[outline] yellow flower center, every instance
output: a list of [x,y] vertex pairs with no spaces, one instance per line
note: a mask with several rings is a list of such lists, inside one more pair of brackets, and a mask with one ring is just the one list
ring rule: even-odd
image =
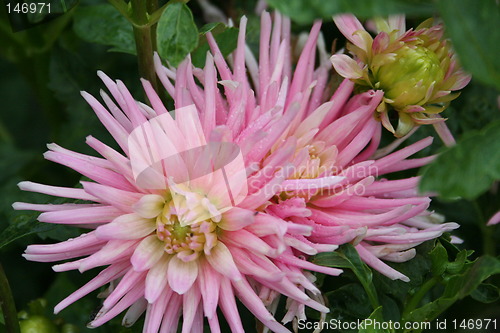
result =
[[326,144],[322,141],[315,141],[305,147],[308,149],[309,155],[302,164],[298,166],[294,174],[289,178],[294,179],[313,179],[317,178],[326,173],[331,173],[333,165],[332,161],[330,158],[330,151],[325,148]]
[[156,234],[158,239],[164,242],[164,251],[169,254],[176,255],[183,261],[190,261],[196,259],[203,253],[210,254],[211,249],[217,245],[217,224],[221,219],[221,212],[206,197],[194,192],[191,192],[185,189],[181,193],[176,191],[181,191],[180,187],[174,186],[166,196],[151,194],[146,195],[134,206],[135,212],[145,218],[150,218],[156,220]]
[[[298,165],[296,167],[295,172],[287,179],[316,179],[336,175],[339,171],[335,164],[338,151],[336,146],[327,146],[325,141],[315,140],[304,146],[298,148],[296,153],[299,154],[305,147],[308,151],[308,156]],[[278,196],[282,201],[293,197],[300,197],[308,199],[316,195],[324,193],[325,189],[313,187],[307,188],[308,187],[300,190],[284,191],[278,194]]]
[[217,244],[217,225],[211,220],[201,221],[188,225],[184,226],[180,223],[177,215],[171,215],[167,217],[163,214],[157,216],[156,229],[156,234],[159,239],[165,243],[164,249],[167,254],[177,254],[179,258],[185,261],[190,261],[198,258],[202,251],[209,253],[212,248]]

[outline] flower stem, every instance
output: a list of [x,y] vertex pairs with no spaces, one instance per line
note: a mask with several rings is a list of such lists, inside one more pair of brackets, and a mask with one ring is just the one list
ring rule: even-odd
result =
[[158,8],[158,0],[131,0],[131,7],[132,11],[130,16],[133,25],[138,61],[139,72],[141,77],[149,81],[157,93],[160,93],[158,82],[154,66],[153,55],[156,48],[156,24],[151,25],[149,20],[150,16],[150,13],[154,13]]
[[425,282],[420,288],[411,298],[405,307],[402,318],[404,320],[408,317],[413,310],[417,308],[421,301],[425,296],[436,284],[440,282],[442,278],[439,276],[435,276]]
[[376,309],[380,306],[376,292],[374,293],[373,285],[367,283],[360,279],[360,281],[368,296],[370,302],[374,311]]
[[15,304],[12,295],[8,280],[3,269],[2,265],[0,263],[0,303],[3,313],[6,328],[8,333],[20,333],[20,329]]

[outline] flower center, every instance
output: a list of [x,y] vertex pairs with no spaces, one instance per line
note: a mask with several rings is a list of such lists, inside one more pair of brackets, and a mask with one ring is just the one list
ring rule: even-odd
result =
[[[322,194],[329,190],[322,187],[321,182],[313,182],[320,178],[324,178],[336,175],[340,171],[336,165],[338,149],[335,145],[327,146],[324,141],[316,140],[311,140],[309,144],[301,146],[297,149],[295,158],[302,160],[297,164],[293,174],[287,179],[292,180],[312,180],[309,185],[305,184],[299,188],[291,190],[285,190],[277,194],[276,198],[280,200],[284,200],[295,197],[304,198],[308,200],[312,197]],[[303,154],[305,147],[308,153],[306,156],[301,158],[300,154]]]
[[159,240],[164,241],[164,251],[169,254],[178,256],[178,258],[184,261],[189,261],[197,259],[202,253],[209,254],[211,250],[217,243],[217,224],[221,219],[221,212],[204,196],[198,193],[192,192],[185,190],[180,193],[179,187],[173,186],[167,196],[163,196],[155,194],[149,194],[142,197],[134,206],[135,212],[144,218],[153,219],[156,221],[156,234]]
[[180,260],[188,261],[195,260],[200,256],[202,252],[209,254],[211,249],[217,244],[216,223],[210,220],[196,222],[190,225],[183,226],[179,221],[178,216],[174,214],[167,216],[162,214],[157,217],[156,224],[156,234],[159,239],[165,243],[164,249],[166,253],[178,256]]
[[380,82],[380,88],[384,90],[386,97],[396,102],[392,104],[396,108],[401,108],[410,105],[417,105],[426,102],[425,98],[431,85],[442,81],[444,77],[444,72],[440,65],[440,61],[436,53],[424,46],[408,46],[406,45],[397,50],[393,59],[373,71],[374,76],[376,81]]
[[299,165],[294,173],[290,178],[293,179],[314,179],[323,176],[327,176],[331,175],[335,172],[334,168],[334,164],[336,156],[336,148],[334,146],[327,148],[325,142],[321,141],[315,141],[305,147],[308,149],[308,157]]

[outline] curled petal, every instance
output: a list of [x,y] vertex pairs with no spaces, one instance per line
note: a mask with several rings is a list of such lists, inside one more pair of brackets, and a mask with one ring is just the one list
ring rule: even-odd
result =
[[412,130],[411,129],[415,126],[415,125],[411,117],[407,114],[403,112],[399,112],[399,119],[397,128],[395,134],[395,136],[399,138],[402,137]]
[[134,211],[139,215],[145,218],[153,218],[157,216],[161,213],[164,206],[165,200],[162,196],[153,194],[148,194],[150,195],[145,195],[136,203],[133,206]]
[[335,54],[330,59],[337,73],[343,77],[350,79],[358,79],[363,77],[363,70],[355,60],[346,55],[342,54]]
[[333,16],[333,20],[338,28],[345,37],[352,43],[362,49],[366,51],[365,44],[363,40],[356,32],[361,31],[365,31],[364,27],[357,18],[353,15],[347,14],[342,15]]

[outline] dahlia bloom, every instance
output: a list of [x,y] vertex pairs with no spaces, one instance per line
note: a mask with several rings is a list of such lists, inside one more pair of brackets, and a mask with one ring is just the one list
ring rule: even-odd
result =
[[[331,60],[335,69],[341,76],[353,80],[361,90],[379,89],[384,91],[384,97],[377,109],[384,127],[399,137],[408,133],[415,125],[434,124],[444,121],[439,115],[458,94],[451,92],[462,89],[472,78],[460,68],[447,40],[443,39],[443,25],[433,25],[431,19],[424,22],[415,29],[406,30],[404,16],[393,16],[386,20],[378,19],[374,21],[376,37],[372,38],[359,21],[353,15],[340,15],[334,17],[334,22],[348,41],[347,49],[354,55],[354,59],[344,54],[333,55]],[[399,121],[395,131],[387,113],[394,109],[398,114]],[[441,127],[437,127],[439,133],[447,130]]]
[[[355,246],[361,258],[370,266],[390,278],[408,281],[408,277],[393,269],[382,261],[404,262],[415,256],[415,246],[458,227],[457,223],[443,223],[442,217],[427,210],[431,201],[429,197],[417,195],[418,177],[394,180],[388,180],[380,177],[389,173],[423,166],[432,160],[434,156],[412,159],[407,158],[433,143],[430,137],[392,153],[407,137],[397,140],[389,146],[379,150],[382,126],[372,115],[383,100],[385,92],[372,90],[353,96],[354,83],[345,79],[332,96],[324,93],[329,76],[330,65],[319,34],[320,22],[314,25],[301,53],[296,70],[289,86],[286,77],[273,75],[266,88],[260,87],[261,106],[272,101],[269,105],[282,107],[297,112],[272,148],[271,152],[282,150],[285,143],[292,139],[296,142],[293,158],[294,172],[288,180],[304,184],[300,189],[280,191],[269,201],[265,210],[278,218],[313,227],[312,235],[302,237],[313,243],[335,244],[340,245],[350,242]],[[262,29],[261,45],[266,45],[271,40],[271,52],[288,40],[287,31],[274,30]],[[279,73],[289,71],[286,62],[279,62],[269,68]],[[270,16],[264,12],[261,26],[266,27],[271,25]],[[327,187],[329,177],[342,176],[343,180]],[[267,63],[267,50],[261,50],[260,57]],[[259,75],[266,74],[267,67],[261,65]],[[320,59],[318,68],[314,68],[316,56]],[[318,180],[322,180],[323,187],[319,185]]]
[[[208,54],[204,68],[194,68],[188,57],[177,69],[163,67],[159,58],[154,58],[158,76],[175,103],[175,117],[171,116],[147,81],[141,81],[152,107],[136,101],[121,81],[114,82],[102,72],[98,73],[113,97],[101,92],[106,108],[88,93],[81,93],[124,153],[119,152],[90,136],[86,142],[102,157],[86,156],[50,143],[45,158],[73,169],[93,181],[81,181],[83,188],[65,188],[26,182],[18,184],[24,190],[89,201],[89,203],[50,205],[15,203],[14,208],[42,211],[38,221],[76,226],[90,230],[77,238],[53,245],[29,245],[24,256],[29,260],[45,262],[77,259],[53,266],[55,271],[86,270],[107,265],[96,277],[55,306],[56,313],[91,292],[108,284],[103,305],[88,327],[98,327],[127,309],[122,324],[130,326],[145,312],[144,332],[176,332],[179,319],[182,314],[182,332],[203,332],[204,316],[212,332],[220,332],[216,309],[221,310],[233,332],[244,332],[236,304],[236,297],[269,329],[276,332],[289,332],[273,318],[281,295],[287,298],[284,324],[296,318],[305,319],[305,305],[324,313],[328,312],[310,271],[338,276],[342,270],[318,266],[306,260],[308,256],[336,249],[339,244],[353,243],[366,263],[392,278],[408,279],[379,260],[406,261],[414,255],[414,246],[456,227],[453,223],[437,224],[434,215],[426,210],[431,199],[416,195],[417,178],[390,181],[377,178],[383,174],[423,165],[432,158],[407,160],[410,156],[431,143],[430,137],[393,153],[402,139],[379,151],[381,125],[372,116],[382,99],[383,92],[371,90],[351,98],[354,84],[346,79],[332,96],[328,83],[330,67],[319,33],[320,23],[314,25],[293,72],[291,63],[290,22],[276,13],[273,26],[269,13],[262,14],[259,63],[245,45],[246,17],[241,19],[237,48],[226,63],[212,35],[207,35],[212,54]],[[316,67],[316,47],[319,51],[320,64]]]

